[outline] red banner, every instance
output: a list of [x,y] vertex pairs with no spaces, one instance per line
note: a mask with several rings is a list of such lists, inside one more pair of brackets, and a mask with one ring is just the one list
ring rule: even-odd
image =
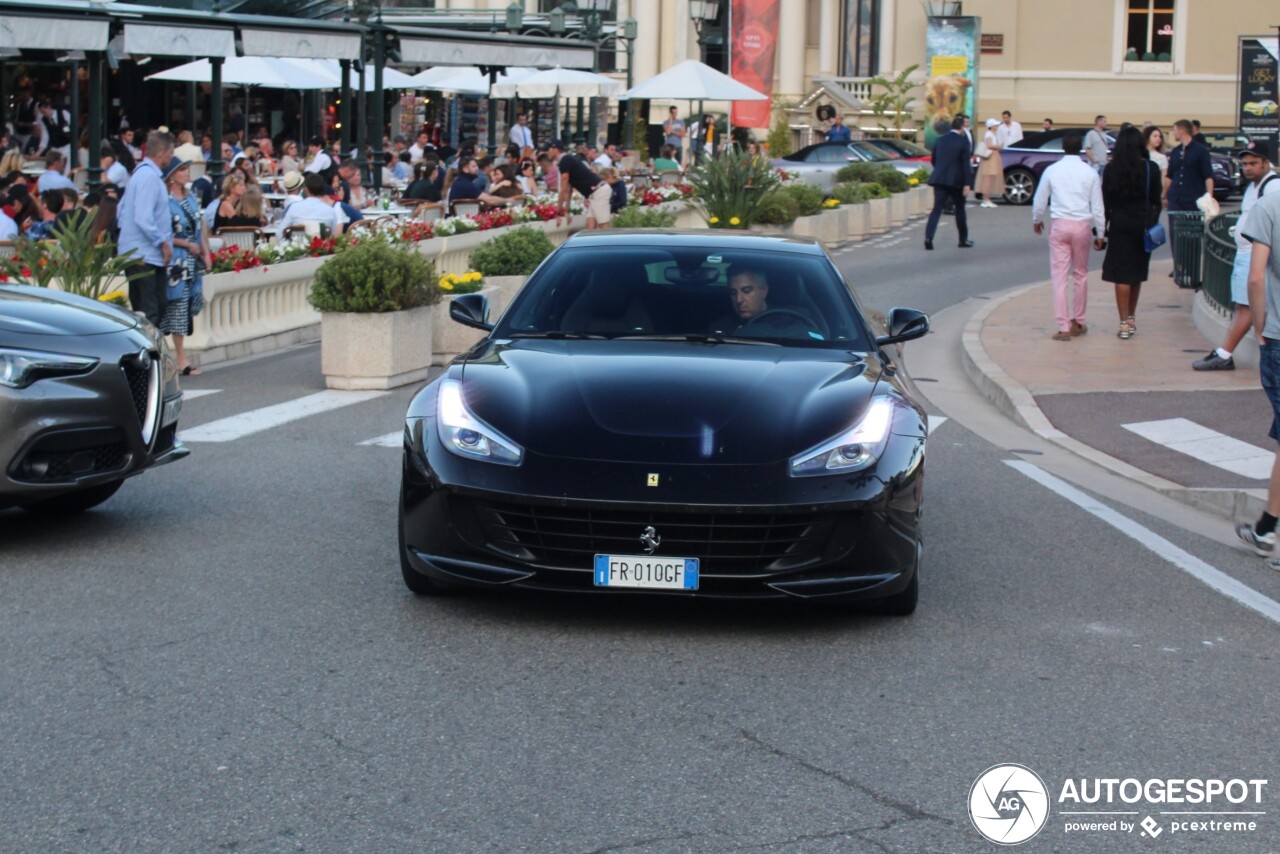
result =
[[[732,0],[731,13],[731,74],[734,79],[768,96],[772,97],[780,0]],[[755,101],[734,101],[730,121],[735,126],[762,128],[770,126],[771,100]]]

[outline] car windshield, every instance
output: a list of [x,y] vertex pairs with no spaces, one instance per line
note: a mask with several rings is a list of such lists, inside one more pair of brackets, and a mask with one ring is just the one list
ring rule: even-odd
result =
[[688,246],[611,246],[567,247],[557,252],[527,283],[493,332],[494,338],[618,338],[807,347],[827,347],[863,351],[871,349],[869,330],[845,285],[825,255]]
[[890,154],[874,146],[867,145],[856,144],[850,147],[863,154],[867,160],[879,162],[896,159],[900,159],[897,154]]
[[890,141],[872,140],[867,141],[882,148],[887,148],[899,152],[908,157],[915,157],[930,156],[930,151],[926,148],[908,140],[902,139],[897,139]]

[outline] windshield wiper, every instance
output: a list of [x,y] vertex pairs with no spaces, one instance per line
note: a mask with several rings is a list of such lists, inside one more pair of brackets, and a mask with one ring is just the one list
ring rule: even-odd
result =
[[613,337],[620,339],[650,341],[671,341],[708,344],[743,344],[769,346],[782,346],[776,342],[757,338],[713,335],[708,334],[659,335],[651,334],[624,334]]
[[516,332],[509,335],[511,339],[549,339],[558,340],[571,339],[575,340],[594,339],[604,339],[609,336],[571,331],[563,331],[557,330],[542,332]]

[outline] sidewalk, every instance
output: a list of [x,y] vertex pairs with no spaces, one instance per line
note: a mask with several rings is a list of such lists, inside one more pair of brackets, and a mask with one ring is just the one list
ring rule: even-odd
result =
[[1040,435],[1108,469],[1191,504],[1241,519],[1256,517],[1262,508],[1275,445],[1267,436],[1272,417],[1256,368],[1239,366],[1235,371],[1195,372],[1190,365],[1220,341],[1208,342],[1191,321],[1196,292],[1178,288],[1168,276],[1172,261],[1152,261],[1150,280],[1144,285],[1137,316],[1138,333],[1128,340],[1119,339],[1113,286],[1101,281],[1096,271],[1089,276],[1087,333],[1068,342],[1055,341],[1050,283],[1042,282],[996,296],[969,320],[963,336],[965,370],[981,391],[1008,415]]

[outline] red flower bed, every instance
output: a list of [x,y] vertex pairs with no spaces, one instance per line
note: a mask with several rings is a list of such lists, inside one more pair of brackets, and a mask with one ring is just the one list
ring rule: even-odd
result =
[[254,250],[244,249],[233,246],[227,246],[212,254],[212,266],[210,272],[214,273],[225,272],[238,272],[263,265],[263,260]]
[[403,224],[400,230],[400,238],[406,241],[413,242],[417,242],[431,239],[433,235],[433,224],[413,221]]
[[479,224],[479,230],[486,230],[513,225],[514,221],[510,212],[505,209],[497,209],[471,217],[471,219]]
[[551,221],[556,219],[559,215],[559,209],[557,205],[551,204],[543,204],[541,205],[531,205],[526,207],[526,211],[530,211],[538,217],[542,221]]

